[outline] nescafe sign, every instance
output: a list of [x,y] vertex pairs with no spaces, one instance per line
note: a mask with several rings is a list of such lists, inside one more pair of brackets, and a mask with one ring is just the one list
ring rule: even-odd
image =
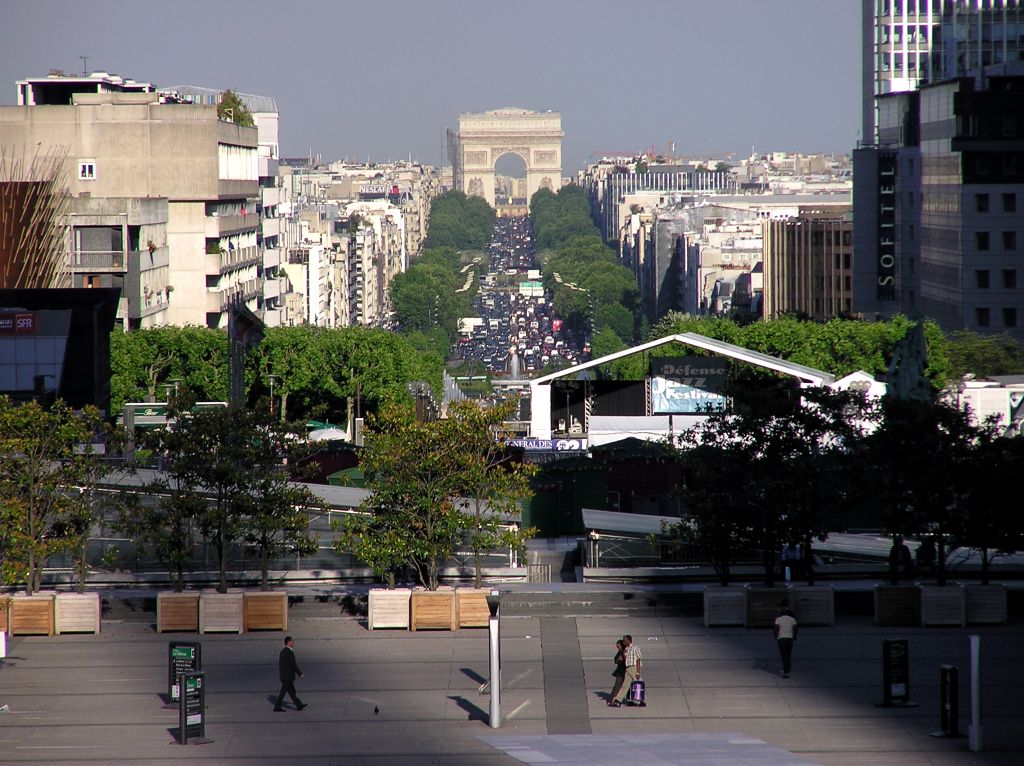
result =
[[0,334],[34,334],[36,331],[36,317],[34,313],[28,312],[21,312],[17,313],[0,313]]

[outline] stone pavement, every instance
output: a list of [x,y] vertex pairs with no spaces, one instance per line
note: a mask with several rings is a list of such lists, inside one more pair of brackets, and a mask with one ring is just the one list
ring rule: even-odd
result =
[[[369,633],[361,622],[326,606],[293,614],[291,631],[305,676],[296,683],[307,710],[272,713],[282,633],[252,633],[245,636],[158,634],[144,621],[105,621],[101,636],[13,637],[0,667],[0,724],[0,764],[97,764],[309,764],[453,764],[586,763],[592,766],[629,763],[725,766],[731,764],[853,766],[1014,766],[1024,763],[1024,623],[1016,615],[1010,626],[978,629],[891,629],[874,627],[868,618],[840,616],[837,627],[804,629],[796,646],[792,678],[782,680],[771,631],[704,627],[698,617],[664,615],[503,618],[504,725],[497,731],[486,726],[488,696],[479,690],[487,675],[486,631]],[[208,687],[208,745],[173,745],[178,711],[163,709],[169,639],[201,640]],[[986,751],[968,753],[966,739],[937,739],[928,735],[939,726],[939,666],[953,663],[961,668],[960,731],[968,730],[968,634],[982,635]],[[649,706],[643,709],[607,708],[615,638],[631,632],[644,654]],[[906,638],[910,641],[911,695],[918,708],[880,709],[882,639]]]

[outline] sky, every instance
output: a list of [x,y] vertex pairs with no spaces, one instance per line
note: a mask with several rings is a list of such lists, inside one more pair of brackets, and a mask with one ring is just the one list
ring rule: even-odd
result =
[[561,112],[563,132],[563,175],[571,175],[600,154],[664,149],[674,141],[677,154],[691,156],[778,151],[845,153],[854,147],[860,122],[860,3],[853,0],[311,0],[0,0],[0,105],[16,104],[15,80],[46,75],[52,68],[80,74],[86,66],[163,87],[184,84],[273,96],[280,112],[280,149],[285,158],[319,153],[324,159],[386,160],[409,158],[440,166],[444,128],[457,126],[459,113],[514,107]]

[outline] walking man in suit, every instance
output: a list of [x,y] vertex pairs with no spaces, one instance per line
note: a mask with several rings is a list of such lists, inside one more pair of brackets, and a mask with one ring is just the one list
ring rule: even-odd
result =
[[279,673],[281,684],[281,688],[276,701],[274,712],[282,712],[286,709],[282,705],[285,694],[289,695],[297,710],[302,710],[308,705],[297,698],[294,682],[297,675],[300,679],[304,675],[298,667],[294,651],[294,642],[291,636],[287,636],[284,641],[285,645],[279,655]]

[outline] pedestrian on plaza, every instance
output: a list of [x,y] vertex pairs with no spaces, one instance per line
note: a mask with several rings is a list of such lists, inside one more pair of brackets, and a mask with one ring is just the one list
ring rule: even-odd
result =
[[773,630],[782,661],[782,678],[789,678],[791,669],[791,660],[793,645],[797,637],[798,625],[794,613],[790,610],[788,600],[782,600],[781,609],[774,622]]
[[297,710],[302,710],[308,705],[297,698],[294,684],[296,677],[302,678],[303,674],[298,665],[294,651],[294,642],[292,636],[286,636],[284,640],[285,645],[279,654],[279,674],[281,686],[273,712],[282,712],[286,709],[282,705],[286,692],[291,699]]
[[[620,707],[629,691],[633,681],[640,677],[642,669],[642,654],[638,646],[633,643],[632,636],[627,634],[622,639],[625,646],[624,658],[625,666],[625,675],[622,684],[611,703],[611,707]],[[640,706],[647,706],[644,701]]]
[[625,673],[625,644],[623,640],[618,640],[616,643],[616,653],[614,657],[615,668],[612,675],[616,680],[608,699],[608,705],[612,706],[616,696],[624,683]]

